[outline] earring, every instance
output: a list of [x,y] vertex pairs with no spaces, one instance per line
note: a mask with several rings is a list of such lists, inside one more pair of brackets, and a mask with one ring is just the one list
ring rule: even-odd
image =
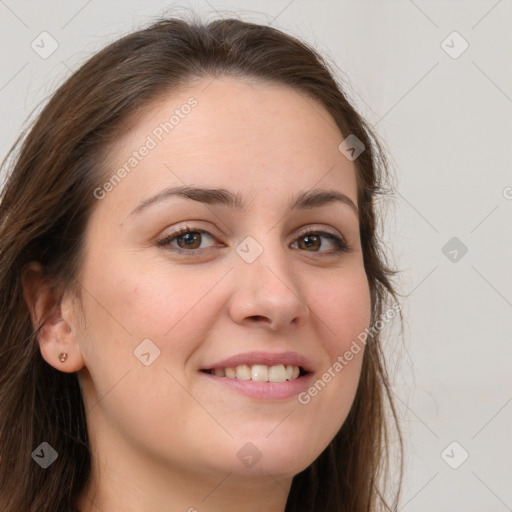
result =
[[68,356],[68,354],[66,353],[61,353],[59,356],[59,360],[63,363],[67,360]]

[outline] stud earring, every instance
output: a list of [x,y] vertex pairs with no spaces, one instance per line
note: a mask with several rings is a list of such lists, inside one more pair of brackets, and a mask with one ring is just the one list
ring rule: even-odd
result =
[[66,353],[61,353],[59,356],[59,360],[63,363],[67,360],[68,356],[68,354]]

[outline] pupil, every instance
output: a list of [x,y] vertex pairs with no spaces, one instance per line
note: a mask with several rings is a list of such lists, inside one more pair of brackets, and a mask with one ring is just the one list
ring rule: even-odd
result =
[[317,244],[317,236],[315,235],[309,235],[304,238],[305,244],[308,247],[312,247],[316,242]]
[[180,242],[178,242],[180,246],[186,245],[190,246],[194,244],[197,240],[197,237],[200,235],[197,233],[186,233],[178,238],[182,239],[181,240],[181,244]]

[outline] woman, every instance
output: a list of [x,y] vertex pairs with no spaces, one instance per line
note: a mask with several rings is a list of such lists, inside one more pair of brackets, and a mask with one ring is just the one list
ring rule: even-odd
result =
[[231,511],[357,511],[396,510],[396,501],[384,499],[382,485],[387,453],[386,400],[396,421],[378,335],[384,321],[401,308],[384,304],[395,295],[378,237],[373,200],[382,190],[386,162],[375,137],[347,100],[321,58],[310,47],[275,29],[231,19],[208,23],[165,19],[112,43],[88,61],[57,90],[20,146],[2,192],[0,211],[0,344],[0,503],[2,511]]

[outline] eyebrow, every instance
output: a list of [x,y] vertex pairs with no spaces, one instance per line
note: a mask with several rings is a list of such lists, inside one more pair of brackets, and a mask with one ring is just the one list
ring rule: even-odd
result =
[[[151,206],[174,196],[183,197],[206,204],[227,206],[244,212],[246,208],[241,195],[222,188],[204,188],[193,186],[180,186],[166,189],[159,193],[141,202],[128,216],[139,213]],[[314,189],[300,193],[287,208],[287,212],[297,209],[310,209],[324,206],[336,202],[349,206],[359,217],[359,210],[353,201],[346,195],[336,190],[330,189]]]

